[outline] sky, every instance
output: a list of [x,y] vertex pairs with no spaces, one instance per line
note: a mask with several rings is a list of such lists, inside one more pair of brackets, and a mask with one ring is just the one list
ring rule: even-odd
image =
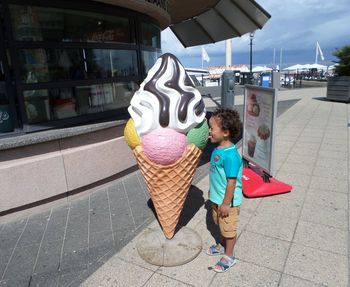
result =
[[[336,58],[331,54],[335,49],[346,45],[350,45],[350,0],[344,0],[323,1],[317,0],[291,0],[287,1],[265,0],[256,0],[271,16],[271,17],[262,29],[256,31],[253,43],[253,66],[260,65],[273,66],[273,52],[275,48],[275,62],[278,66],[280,62],[280,52],[282,48],[282,62],[282,68],[295,64],[315,63],[316,42],[318,41],[324,55],[325,60],[318,59],[318,64],[331,65]],[[184,48],[169,28],[162,32],[162,53],[169,52],[175,54],[180,60],[185,67],[200,68],[202,64],[201,57],[201,46]],[[249,33],[242,36],[232,39],[232,64],[245,64],[249,65]],[[204,67],[225,64],[225,40],[217,43],[203,46],[207,52],[210,58],[210,63],[204,62]]]

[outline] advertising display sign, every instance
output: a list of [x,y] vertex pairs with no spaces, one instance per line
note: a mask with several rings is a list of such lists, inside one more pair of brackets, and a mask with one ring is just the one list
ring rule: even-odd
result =
[[243,147],[242,154],[244,159],[259,167],[268,174],[272,176],[273,168],[274,142],[275,124],[277,108],[277,93],[276,89],[247,85],[245,86],[244,103],[243,139]]

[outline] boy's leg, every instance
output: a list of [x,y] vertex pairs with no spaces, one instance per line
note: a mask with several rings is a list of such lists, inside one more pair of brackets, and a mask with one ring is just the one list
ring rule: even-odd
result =
[[220,243],[225,249],[226,247],[226,239],[221,233],[220,235]]
[[234,265],[236,263],[236,259],[233,256],[233,251],[236,241],[237,228],[238,218],[240,211],[240,206],[231,208],[229,216],[225,218],[219,218],[219,224],[221,236],[221,241],[225,249],[225,255],[221,259],[214,267],[214,271],[219,272],[224,272]]
[[236,241],[236,236],[232,238],[225,238],[226,245],[225,248],[225,255],[230,256],[228,257],[233,257],[233,251]]

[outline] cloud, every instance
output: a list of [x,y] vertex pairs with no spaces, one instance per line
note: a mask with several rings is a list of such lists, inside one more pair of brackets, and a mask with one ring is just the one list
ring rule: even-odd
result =
[[[350,31],[349,26],[350,17],[349,0],[325,1],[321,2],[318,0],[296,0],[286,1],[264,0],[256,1],[267,11],[271,14],[271,18],[262,29],[256,31],[254,39],[254,50],[259,51],[268,49],[270,50],[283,48],[289,50],[314,49],[316,41],[319,41],[322,48],[329,48],[340,47],[346,44],[350,37]],[[170,29],[166,29],[162,34],[162,48],[163,52],[170,52],[182,56],[200,55],[200,47],[184,48]],[[249,49],[249,37],[247,33],[241,37],[234,38],[232,48],[234,52],[247,52]],[[209,55],[218,54],[223,54],[225,50],[225,43],[224,41],[213,44],[204,45]]]

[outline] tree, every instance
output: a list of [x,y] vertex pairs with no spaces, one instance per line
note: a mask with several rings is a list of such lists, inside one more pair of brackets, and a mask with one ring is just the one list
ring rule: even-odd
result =
[[339,76],[350,76],[350,45],[347,45],[341,48],[337,48],[333,53],[334,56],[338,58],[338,61],[335,61],[338,65],[335,66],[335,73]]

